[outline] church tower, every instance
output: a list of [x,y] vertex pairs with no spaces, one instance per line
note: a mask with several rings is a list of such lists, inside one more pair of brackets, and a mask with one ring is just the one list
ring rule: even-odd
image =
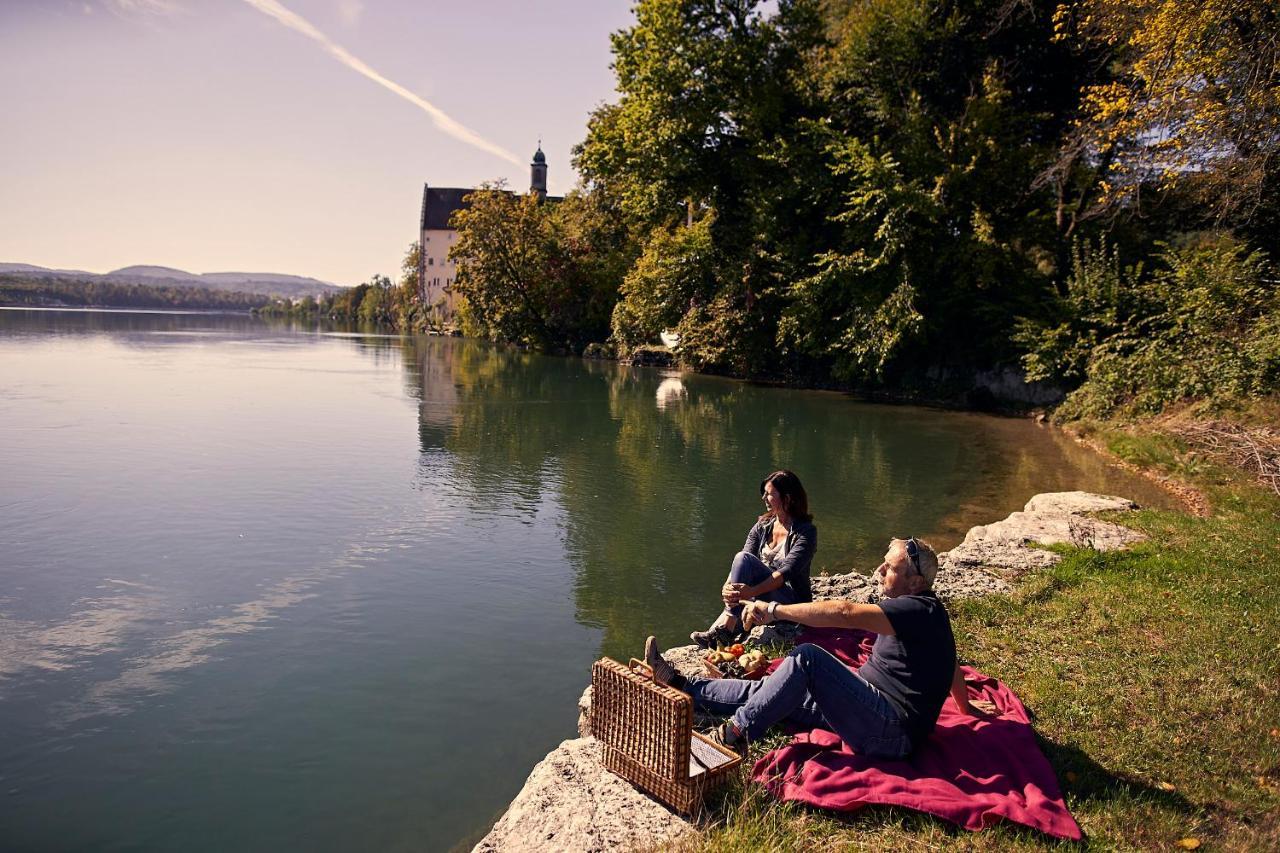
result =
[[539,199],[545,201],[547,194],[547,168],[545,155],[541,148],[539,139],[538,148],[533,156],[531,166],[531,181],[530,192],[538,195]]

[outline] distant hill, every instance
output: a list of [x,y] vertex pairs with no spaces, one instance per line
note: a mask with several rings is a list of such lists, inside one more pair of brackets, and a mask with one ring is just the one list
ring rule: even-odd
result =
[[129,278],[165,279],[176,281],[186,280],[199,281],[202,276],[178,269],[159,266],[137,265],[114,270],[104,276],[118,279]]
[[135,284],[155,287],[196,288],[215,291],[247,293],[295,298],[307,295],[318,296],[346,289],[314,278],[271,273],[226,272],[195,274],[179,269],[149,265],[128,266],[102,275],[80,271],[51,269],[23,263],[0,263],[0,272],[35,278],[71,279],[88,282],[101,281],[116,284]]
[[94,274],[79,270],[68,270],[60,269],[54,270],[34,265],[18,263],[0,263],[0,273],[52,273],[64,275],[80,277],[87,276],[93,276]]

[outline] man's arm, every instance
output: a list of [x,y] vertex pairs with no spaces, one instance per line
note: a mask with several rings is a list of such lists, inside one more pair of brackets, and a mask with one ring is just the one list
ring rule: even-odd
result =
[[957,662],[951,688],[951,695],[960,711],[965,714],[978,717],[998,715],[999,710],[995,704],[987,700],[981,699],[969,700],[968,692],[961,667]]
[[969,702],[967,689],[962,670],[959,663],[957,663],[955,669],[950,690],[951,695],[959,709],[963,713],[969,715],[975,715],[974,711]]
[[893,627],[883,610],[877,605],[841,600],[779,605],[775,608],[773,617],[768,616],[769,603],[756,600],[746,603],[743,613],[745,626],[748,630],[754,625],[765,624],[781,619],[795,622],[811,627],[839,627],[856,628],[880,634],[894,635]]

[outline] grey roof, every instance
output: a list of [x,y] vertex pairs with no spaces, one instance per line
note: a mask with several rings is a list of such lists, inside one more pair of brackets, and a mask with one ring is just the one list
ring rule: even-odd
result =
[[[421,216],[421,230],[433,229],[449,229],[453,227],[449,221],[456,210],[469,208],[470,204],[464,201],[464,197],[475,191],[475,188],[434,188],[424,184],[424,191]],[[544,199],[548,202],[561,202],[564,197],[548,196]],[[503,192],[511,193],[510,189]]]
[[462,199],[473,191],[473,188],[460,188],[448,187],[434,188],[424,184],[424,192],[421,217],[421,229],[442,229],[451,228],[449,221],[455,211],[469,207]]

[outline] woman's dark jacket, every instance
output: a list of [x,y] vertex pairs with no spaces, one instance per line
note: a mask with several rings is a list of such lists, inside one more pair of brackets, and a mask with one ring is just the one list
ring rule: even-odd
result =
[[[784,548],[786,556],[775,559],[772,570],[779,573],[796,594],[798,602],[808,602],[812,600],[810,581],[810,568],[817,546],[817,527],[810,521],[795,521],[787,537]],[[776,519],[768,518],[756,523],[751,529],[742,550],[759,558],[764,545],[771,541],[772,531]]]

